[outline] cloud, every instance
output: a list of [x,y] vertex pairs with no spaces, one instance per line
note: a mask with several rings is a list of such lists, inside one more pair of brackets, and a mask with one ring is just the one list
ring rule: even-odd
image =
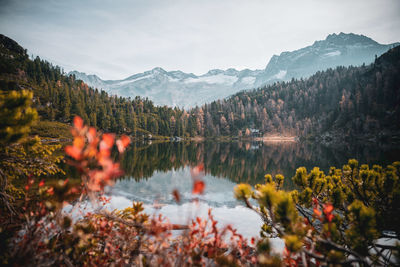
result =
[[314,40],[323,39],[329,34],[335,32],[351,32],[364,34],[382,43],[395,42],[400,34],[400,2],[395,0],[353,1],[317,1],[313,0],[301,1],[241,1],[237,0],[171,1],[166,0],[150,1],[113,1],[109,0],[73,1],[40,0],[36,1],[4,1],[0,2],[0,31],[14,39],[27,48],[29,52],[62,64],[68,70],[75,69],[89,73],[94,73],[105,79],[121,78],[159,66],[169,70],[176,69],[201,74],[212,68],[264,68],[271,56],[287,50],[292,50],[312,44]]

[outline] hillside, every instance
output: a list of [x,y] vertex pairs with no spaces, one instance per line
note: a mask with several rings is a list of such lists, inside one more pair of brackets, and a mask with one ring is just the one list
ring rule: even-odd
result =
[[[168,136],[174,133],[175,127],[171,132],[171,127],[179,126],[179,123],[171,122],[171,118],[181,116],[182,110],[165,107],[155,107],[151,101],[137,97],[133,99],[111,96],[105,92],[93,89],[83,82],[63,73],[59,67],[42,60],[38,57],[29,60],[26,50],[6,36],[0,34],[0,90],[5,91],[27,89],[34,93],[33,103],[39,114],[42,121],[70,123],[75,115],[81,116],[86,123],[104,131],[119,133],[126,133],[138,136],[151,134],[156,135]],[[54,137],[58,135],[65,136],[64,131],[57,133],[57,128],[64,128],[50,123],[41,123],[34,126],[34,133],[39,134],[42,129],[45,137]]]
[[128,97],[142,96],[148,98],[158,105],[165,105],[189,108],[227,97],[242,90],[255,88],[279,81],[289,81],[293,78],[308,77],[316,72],[339,66],[356,66],[373,63],[374,59],[399,43],[384,45],[362,35],[340,33],[327,36],[325,40],[315,41],[314,44],[291,52],[283,52],[279,55],[274,55],[270,60],[264,70],[252,70],[246,69],[241,71],[231,68],[226,70],[214,69],[200,76],[180,71],[167,71],[158,67],[146,72],[135,74],[125,79],[119,80],[103,80],[95,75],[88,75],[77,71],[69,72],[94,88],[102,89],[113,95]]
[[255,90],[239,93],[225,100],[219,100],[203,106],[200,111],[206,115],[205,128],[210,135],[249,135],[251,127],[255,131],[259,131],[260,135],[293,135],[305,137],[317,137],[327,140],[338,139],[365,138],[373,140],[391,138],[400,136],[400,66],[400,46],[390,50],[375,60],[373,64],[367,66],[363,65],[359,67],[339,67],[316,73],[308,79],[293,80],[289,82],[280,82]]

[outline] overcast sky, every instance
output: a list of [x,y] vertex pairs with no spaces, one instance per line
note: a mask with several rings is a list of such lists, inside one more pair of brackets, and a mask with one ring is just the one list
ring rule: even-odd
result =
[[159,67],[169,70],[180,70],[197,74],[202,74],[213,68],[264,69],[272,55],[301,48],[311,44],[316,40],[325,39],[328,34],[341,32],[363,34],[383,44],[400,41],[400,0],[319,0],[295,1],[217,0],[185,0],[179,1],[157,0],[130,1],[108,0],[34,0],[30,1],[14,0],[0,0],[0,32],[14,39],[32,54],[37,55],[63,67],[65,71],[76,70],[98,75],[104,79],[121,79],[133,74]]

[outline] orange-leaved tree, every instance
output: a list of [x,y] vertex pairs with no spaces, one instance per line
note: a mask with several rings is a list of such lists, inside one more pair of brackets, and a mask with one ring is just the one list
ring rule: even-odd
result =
[[[124,152],[130,142],[129,136],[121,136],[116,142],[114,134],[101,134],[93,128],[85,126],[81,118],[75,117],[72,132],[74,138],[72,144],[65,147],[68,163],[76,168],[81,178],[81,183],[75,183],[68,179],[51,182],[40,181],[35,187],[32,179],[27,190],[32,191],[30,195],[36,194],[36,198],[26,198],[25,205],[21,213],[24,218],[14,231],[15,235],[10,239],[8,254],[2,259],[3,263],[14,265],[58,265],[63,266],[88,265],[92,266],[117,265],[183,266],[196,265],[248,265],[256,263],[254,252],[245,239],[230,226],[219,228],[210,211],[207,218],[197,218],[186,226],[170,224],[165,217],[145,214],[143,203],[133,202],[131,207],[111,211],[103,207],[111,200],[104,193],[105,187],[113,185],[115,179],[122,174],[119,163],[112,161],[111,153],[114,148],[120,153]],[[205,188],[204,182],[198,175],[193,184],[193,194],[202,194]],[[172,192],[177,201],[180,201],[179,191]],[[192,169],[197,173],[203,172],[200,165]],[[177,235],[171,235],[176,228],[182,232]],[[90,210],[84,209],[85,204]]]

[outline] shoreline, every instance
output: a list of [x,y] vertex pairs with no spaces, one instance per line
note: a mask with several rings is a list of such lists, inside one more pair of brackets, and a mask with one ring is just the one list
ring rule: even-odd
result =
[[267,136],[265,137],[258,137],[254,138],[255,141],[270,142],[296,142],[298,141],[298,137],[294,136]]

